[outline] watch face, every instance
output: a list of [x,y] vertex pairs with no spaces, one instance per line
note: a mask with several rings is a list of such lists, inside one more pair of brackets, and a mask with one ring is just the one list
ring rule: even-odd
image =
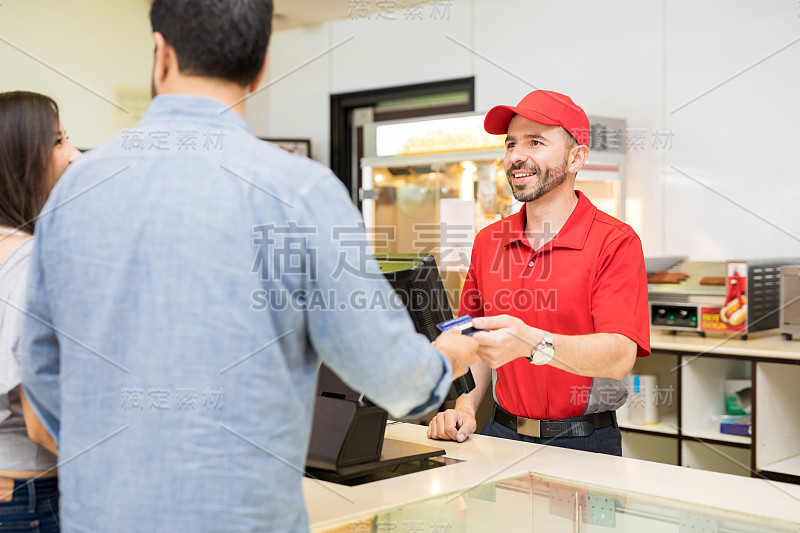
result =
[[549,363],[554,356],[554,345],[552,337],[549,333],[544,333],[543,339],[536,348],[528,359],[532,364],[539,365],[543,365]]
[[533,355],[532,362],[537,365],[543,365],[549,362],[553,358],[554,354],[554,350],[552,346],[546,346],[536,350],[535,354]]

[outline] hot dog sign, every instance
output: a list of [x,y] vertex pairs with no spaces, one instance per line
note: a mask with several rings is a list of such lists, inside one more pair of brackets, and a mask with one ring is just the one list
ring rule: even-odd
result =
[[727,287],[725,301],[723,307],[701,307],[701,324],[700,329],[704,331],[741,332],[747,332],[747,262],[728,262],[726,282]]

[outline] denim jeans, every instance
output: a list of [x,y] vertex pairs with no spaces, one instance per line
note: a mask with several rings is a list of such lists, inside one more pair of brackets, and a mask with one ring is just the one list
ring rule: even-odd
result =
[[504,426],[494,420],[494,409],[492,418],[485,424],[480,433],[489,436],[566,448],[619,456],[622,456],[621,435],[614,412],[612,412],[613,423],[606,427],[595,429],[588,437],[566,437],[554,438],[542,437],[538,438],[521,435],[515,431]]
[[0,502],[0,533],[30,533],[59,533],[58,504],[58,481],[56,477],[50,477],[33,480],[15,480],[12,501]]

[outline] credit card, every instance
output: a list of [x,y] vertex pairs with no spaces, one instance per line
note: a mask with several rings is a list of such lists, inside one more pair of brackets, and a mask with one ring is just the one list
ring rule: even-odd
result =
[[461,333],[465,335],[470,335],[482,330],[475,328],[472,324],[473,316],[466,314],[435,325],[441,331],[445,331],[454,328],[460,329]]

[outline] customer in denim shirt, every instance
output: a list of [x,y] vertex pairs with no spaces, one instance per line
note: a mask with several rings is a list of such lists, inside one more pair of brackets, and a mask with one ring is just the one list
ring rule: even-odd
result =
[[155,44],[153,85],[156,96],[140,124],[76,162],[55,188],[38,223],[28,290],[28,314],[19,348],[27,354],[22,380],[30,402],[59,444],[62,530],[67,531],[149,532],[302,531],[309,529],[301,490],[318,366],[321,358],[345,380],[395,415],[416,416],[441,404],[454,376],[462,375],[475,359],[477,342],[457,334],[441,336],[434,347],[415,331],[402,307],[362,304],[391,301],[392,292],[372,257],[349,241],[364,241],[360,217],[339,180],[326,168],[255,138],[243,119],[246,95],[257,87],[264,69],[272,6],[265,0],[155,0],[151,13]]

